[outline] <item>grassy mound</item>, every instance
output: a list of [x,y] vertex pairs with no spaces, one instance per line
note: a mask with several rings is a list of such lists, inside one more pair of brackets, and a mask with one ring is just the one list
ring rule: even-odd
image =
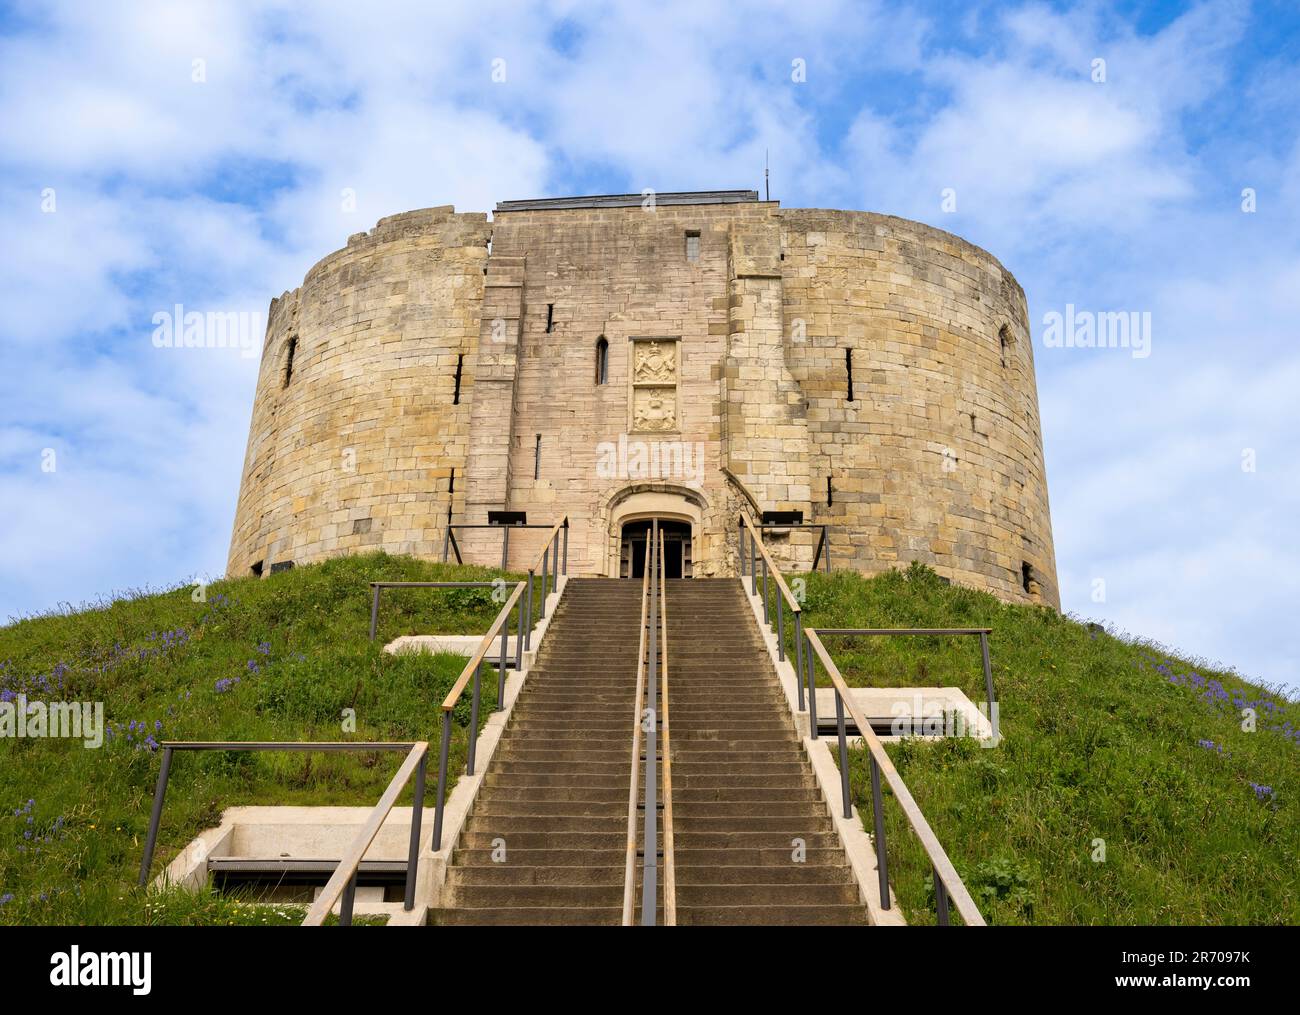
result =
[[[194,586],[125,598],[100,608],[27,619],[0,629],[0,701],[25,694],[29,700],[103,702],[106,737],[98,750],[71,739],[0,738],[0,923],[275,923],[274,912],[209,895],[147,895],[134,889],[159,761],[156,746],[160,740],[436,740],[440,703],[466,661],[453,655],[389,656],[380,647],[399,633],[484,633],[499,608],[490,590],[392,590],[384,594],[376,641],[368,642],[369,580],[493,580],[500,572],[435,564],[379,554],[344,558],[255,580],[243,578],[209,585],[204,602],[194,602]],[[154,873],[227,806],[261,803],[374,805],[401,760],[398,754],[264,754],[223,752],[178,755],[173,766]],[[466,695],[453,740],[453,771],[463,764],[469,713]],[[495,700],[495,679],[484,680],[484,722]],[[355,732],[344,728],[345,709],[355,712]]]
[[[1008,605],[982,592],[947,585],[920,565],[868,579],[850,573],[806,576],[805,621],[816,627],[988,627],[1003,741],[990,749],[969,738],[890,745],[892,759],[985,915],[994,924],[1300,924],[1300,706],[1281,692],[1039,607]],[[976,703],[985,700],[978,644],[972,637],[827,638],[827,649],[851,686],[959,686]],[[885,800],[892,883],[911,922],[932,922],[933,898],[929,864],[895,803]],[[865,750],[852,757],[854,800],[870,828],[870,783]]]
[[[1300,923],[1300,707],[1280,693],[1039,608],[1003,604],[989,595],[946,585],[924,567],[867,579],[848,573],[803,576],[808,621],[815,626],[989,626],[1003,742],[991,749],[967,739],[890,746],[897,767],[991,923]],[[498,609],[488,590],[386,592],[376,642],[367,642],[370,580],[491,580],[496,572],[378,555],[339,559],[269,577],[216,583],[195,603],[191,587],[127,598],[87,611],[31,618],[0,629],[0,700],[22,693],[32,700],[103,701],[111,732],[99,750],[60,739],[0,739],[0,923],[293,923],[302,917],[296,907],[257,907],[209,893],[141,893],[134,888],[163,739],[407,740],[436,738],[438,705],[464,663],[458,656],[385,656],[378,647],[401,633],[483,633]],[[180,755],[174,766],[154,872],[228,805],[265,803],[373,805],[396,767],[397,756],[222,754]],[[974,639],[827,640],[848,682],[862,686],[956,685],[982,702],[982,677]],[[933,919],[929,865],[895,804],[885,800],[893,885],[911,922]],[[855,803],[871,821],[865,753],[852,757]],[[463,766],[468,705],[458,711],[452,770]],[[355,733],[342,729],[346,709],[355,710]],[[483,682],[489,709],[496,681]],[[1254,710],[1253,732],[1241,710]]]

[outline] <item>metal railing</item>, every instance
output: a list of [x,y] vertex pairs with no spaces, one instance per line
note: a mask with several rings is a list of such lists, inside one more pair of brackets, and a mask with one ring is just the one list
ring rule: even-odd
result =
[[[421,588],[449,589],[470,588],[496,588],[506,584],[502,578],[494,581],[437,582],[405,581],[381,581],[369,583],[372,593],[369,634],[369,640],[373,641],[376,637],[381,592],[386,589]],[[516,667],[519,663],[517,650]]]
[[834,628],[820,628],[817,633],[822,637],[833,636],[971,636],[979,638],[985,690],[986,713],[990,724],[996,723],[996,699],[994,690],[988,638],[992,632],[992,628]]
[[[501,570],[508,570],[508,566],[511,530],[550,530],[556,527],[550,524],[528,523],[510,524],[493,523],[487,524],[460,523],[447,525],[444,536],[442,559],[444,563],[448,561],[449,551],[454,552],[457,564],[465,564],[455,534],[455,530],[498,530],[502,532]],[[567,561],[567,531],[565,541],[565,556]],[[567,529],[567,518],[564,523]]]
[[520,581],[516,583],[510,595],[442,703],[441,732],[434,828],[431,847],[435,853],[441,849],[443,817],[454,707],[472,680],[471,714],[468,732],[467,774],[474,775],[481,692],[482,666],[500,631],[500,647],[496,711],[504,709],[505,676],[507,660],[507,631],[510,611],[518,606],[517,630],[520,638],[525,637],[524,593],[531,590],[531,582]]
[[[869,754],[874,835],[881,906],[886,910],[891,907],[888,878],[888,859],[881,785],[882,772],[912,829],[931,862],[936,901],[937,919],[940,925],[949,925],[949,902],[955,907],[967,926],[984,926],[985,922],[979,910],[871,726],[855,701],[834,662],[826,651],[816,628],[805,628],[808,647],[810,695],[815,685],[812,679],[814,654],[819,658],[835,690],[843,814],[846,818],[851,816],[850,776],[844,713],[846,708],[856,724]],[[816,737],[815,716],[812,735]]]
[[[659,711],[651,703],[656,694],[662,633],[666,642],[666,621],[662,619],[660,598],[663,590],[662,565],[663,548],[657,520],[653,520],[648,542],[643,577],[641,619],[634,707],[622,926],[632,925],[635,913],[635,888],[637,847],[638,769],[644,754],[644,790],[642,851],[642,926],[654,926],[657,921],[658,801],[657,750],[656,735],[660,720]],[[669,874],[670,860],[665,852],[665,889],[675,885]],[[675,923],[675,901],[673,897],[669,921],[669,907],[666,899],[666,922]],[[666,696],[666,675],[662,693]]]
[[173,756],[175,751],[248,751],[323,752],[408,751],[406,758],[311,909],[303,925],[320,925],[341,894],[343,898],[340,916],[340,925],[350,925],[358,868],[363,857],[413,772],[416,776],[404,898],[404,910],[413,909],[426,770],[427,742],[187,742],[165,741],[160,745],[162,756],[138,882],[140,887],[146,887],[155,851]]
[[827,575],[831,572],[830,555],[830,549],[828,540],[829,532],[829,525],[822,523],[764,523],[758,526],[761,533],[773,530],[817,530],[820,534],[816,545],[810,570],[816,571],[820,561],[824,561],[824,570]]
[[[743,512],[740,517],[740,567],[742,582],[746,575],[745,562],[748,557],[748,575],[751,580],[751,595],[758,595],[759,570],[761,565],[763,589],[762,594],[764,622],[771,625],[774,611],[776,620],[778,660],[785,661],[784,608],[790,609],[795,625],[795,643],[798,663],[797,672],[801,673],[803,668],[802,607],[790,591],[764,544],[759,530]],[[805,709],[802,682],[796,681],[798,685],[798,705],[800,712]],[[770,578],[774,579],[776,590],[776,608],[773,612]]]
[[673,810],[671,772],[669,706],[669,655],[665,560],[665,540],[660,535],[658,560],[660,628],[660,652],[661,684],[659,717],[662,736],[663,840],[664,885],[664,925],[676,926],[676,895]]
[[[820,658],[835,690],[843,817],[853,816],[845,715],[847,708],[867,746],[871,765],[874,841],[876,851],[881,908],[891,909],[888,881],[887,855],[880,776],[881,770],[932,863],[939,924],[948,925],[950,901],[967,925],[984,925],[984,921],[967,890],[867,720],[858,707],[814,628],[803,626],[802,610],[761,541],[760,533],[746,515],[741,514],[741,566],[743,582],[745,557],[748,550],[751,595],[758,596],[760,563],[763,585],[762,596],[764,622],[772,627],[774,611],[779,659],[785,660],[783,606],[788,607],[795,621],[796,668],[795,673],[799,711],[808,710],[811,739],[818,739],[814,654]],[[825,634],[961,633],[980,634],[986,670],[986,686],[990,704],[993,700],[991,672],[988,668],[987,629],[828,629]],[[771,607],[771,583],[776,587],[776,609]]]

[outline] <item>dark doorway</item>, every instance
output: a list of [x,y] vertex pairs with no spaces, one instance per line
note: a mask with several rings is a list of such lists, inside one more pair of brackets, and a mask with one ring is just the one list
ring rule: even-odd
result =
[[[691,578],[692,556],[691,526],[687,523],[669,520],[659,520],[659,527],[664,539],[664,572],[667,579]],[[620,577],[639,579],[644,576],[647,544],[652,522],[646,519],[626,523],[622,528]]]

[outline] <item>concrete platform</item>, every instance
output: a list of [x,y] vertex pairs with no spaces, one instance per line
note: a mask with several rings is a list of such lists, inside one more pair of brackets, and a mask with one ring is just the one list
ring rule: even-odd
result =
[[[912,688],[850,688],[851,696],[882,739],[898,739],[906,737],[943,737],[966,736],[984,740],[992,735],[992,727],[987,716],[961,689],[954,687],[916,687]],[[817,713],[819,730],[824,731],[835,723],[835,689],[818,687],[817,692]],[[846,711],[846,723],[851,733],[857,733],[851,718]],[[887,726],[889,734],[881,732]]]

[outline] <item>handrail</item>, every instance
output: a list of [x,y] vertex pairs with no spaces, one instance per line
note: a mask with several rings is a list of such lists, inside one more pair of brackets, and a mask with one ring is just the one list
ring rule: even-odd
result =
[[482,587],[493,588],[505,583],[503,578],[492,581],[438,582],[410,581],[373,581],[369,583],[372,590],[372,598],[369,633],[369,640],[373,641],[376,635],[381,592],[385,589],[408,588],[473,588]]
[[475,530],[486,529],[503,531],[501,570],[507,570],[511,529],[524,530],[553,528],[550,524],[536,523],[459,523],[453,524],[449,521],[445,529],[442,561],[447,563],[449,550],[455,551],[457,564],[464,564],[459,545],[455,535],[455,530]]
[[505,674],[507,662],[507,637],[509,612],[518,604],[516,634],[516,648],[525,635],[524,602],[522,596],[529,583],[519,581],[510,595],[448,693],[441,706],[442,712],[437,794],[432,848],[435,853],[441,848],[441,836],[452,723],[452,712],[472,677],[473,687],[466,774],[474,775],[480,699],[481,669],[488,650],[500,630],[500,648],[496,710],[504,709]]
[[407,910],[411,910],[418,857],[417,851],[423,800],[428,743],[421,740],[413,745],[405,760],[353,841],[331,877],[309,910],[301,926],[321,926],[337,900],[343,896],[340,912],[340,925],[350,925],[358,870],[364,855],[374,840],[412,774],[416,774],[415,801],[412,812],[412,858],[407,871]]
[[[751,546],[756,546],[765,566],[776,580],[778,589],[782,594],[789,608],[795,613],[800,612],[801,606],[790,591],[763,542],[756,527],[746,514],[741,513],[742,530],[747,529],[752,542]],[[743,540],[742,542],[742,562],[743,560]],[[768,577],[765,572],[764,578]]]
[[982,667],[985,685],[987,718],[996,734],[996,699],[994,690],[988,638],[992,632],[991,628],[824,628],[817,630],[821,636],[979,636]]
[[[549,584],[548,575],[548,565],[553,551],[554,563],[549,569],[554,576],[554,587],[558,591],[560,573],[567,574],[569,518],[567,514],[552,526],[534,563],[528,570],[528,615],[530,621],[526,647],[531,649],[531,624],[534,578],[539,565],[542,572],[542,584],[538,617],[544,619]],[[561,541],[558,537],[563,529],[563,564],[561,560]]]
[[803,630],[809,646],[810,695],[815,694],[815,684],[811,678],[812,654],[816,654],[835,688],[844,815],[851,816],[848,761],[845,734],[844,712],[846,708],[856,724],[870,755],[873,805],[874,833],[881,905],[885,909],[890,908],[885,833],[880,777],[882,771],[901,808],[932,864],[938,920],[941,925],[948,925],[948,905],[950,900],[967,926],[984,926],[985,922],[979,910],[871,726],[854,700],[836,665],[827,652],[816,629],[810,627]]
[[669,712],[669,696],[668,627],[665,564],[665,542],[661,536],[659,543],[658,567],[660,596],[661,638],[661,666],[662,676],[660,710],[660,723],[662,730],[663,838],[664,873],[664,925],[676,926],[676,891],[670,745]]
[[621,926],[631,926],[633,922],[636,861],[638,792],[638,765],[641,753],[642,709],[645,691],[650,569],[648,565],[643,572],[643,578],[637,672],[634,707],[625,871],[625,880]]
[[[174,751],[283,751],[287,752],[408,751],[407,759],[376,807],[381,807],[395,784],[394,800],[409,778],[412,766],[419,764],[413,806],[404,901],[404,909],[413,909],[421,821],[424,795],[427,743],[344,741],[340,742],[206,741],[164,741],[160,746],[162,757],[142,859],[138,883],[140,888],[146,887],[155,850]],[[340,924],[350,925],[357,864],[353,864],[349,875],[343,881],[348,890],[341,913]],[[335,870],[335,877],[351,860],[350,852]],[[382,814],[386,817],[392,806],[391,800]]]
[[[740,516],[739,541],[740,574],[742,585],[745,576],[746,540],[748,536],[749,575],[751,580],[751,595],[758,595],[758,562],[762,563],[763,596],[763,621],[770,626],[772,610],[768,584],[769,572],[774,577],[778,592],[776,599],[776,640],[778,660],[785,661],[784,615],[783,605],[788,605],[794,618],[797,674],[802,674],[804,666],[802,606],[790,591],[774,560],[763,543],[760,531],[743,511]],[[805,710],[804,691],[802,680],[796,680],[799,712]],[[812,714],[815,725],[815,701]]]
[[829,574],[831,570],[828,540],[829,525],[825,523],[763,523],[758,526],[760,531],[777,530],[818,530],[820,534],[814,553],[811,568],[812,572],[817,570],[819,561],[823,561],[823,550],[825,550],[824,561],[825,574]]

